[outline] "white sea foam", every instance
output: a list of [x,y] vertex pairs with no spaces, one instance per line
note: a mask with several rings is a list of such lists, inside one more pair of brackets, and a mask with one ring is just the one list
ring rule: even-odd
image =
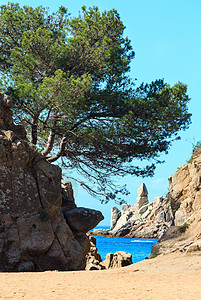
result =
[[137,240],[133,240],[130,242],[139,243],[155,243],[155,241],[151,241]]

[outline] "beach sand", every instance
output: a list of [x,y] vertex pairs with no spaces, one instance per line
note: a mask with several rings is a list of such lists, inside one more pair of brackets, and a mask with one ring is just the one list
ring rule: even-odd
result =
[[153,259],[143,261],[130,266],[114,270],[65,272],[51,271],[36,273],[0,273],[0,299],[66,299],[96,300],[131,299],[183,299],[201,299],[201,256],[197,255],[189,255],[177,253],[160,256]]

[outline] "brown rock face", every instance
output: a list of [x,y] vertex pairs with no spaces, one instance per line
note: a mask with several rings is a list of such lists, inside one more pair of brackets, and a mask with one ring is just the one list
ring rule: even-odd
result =
[[[68,183],[66,187],[64,183],[61,189],[61,170],[58,166],[48,163],[37,150],[37,148],[26,139],[26,134],[24,128],[13,124],[12,115],[12,101],[10,97],[0,93],[0,271],[31,271],[35,270],[39,271],[56,269],[61,270],[71,270],[84,268],[85,256],[89,249],[89,241],[85,230],[75,235],[72,228],[76,227],[76,220],[73,220],[70,228],[61,211],[62,201],[66,211],[70,210],[76,207],[72,193]],[[88,222],[92,228],[98,224],[89,218]],[[68,192],[70,196],[67,197]]]
[[62,180],[61,185],[62,183],[62,207],[66,209],[64,210],[69,210],[76,207],[75,200],[74,198],[72,186],[71,182]]
[[98,270],[105,269],[105,267],[100,264],[102,261],[101,256],[97,253],[96,242],[96,238],[92,236],[89,236],[90,246],[90,250],[86,257],[86,270]]
[[152,251],[152,255],[159,253],[163,253],[175,251],[180,251],[190,253],[192,249],[197,249],[197,251],[201,251],[199,246],[201,243],[201,154],[197,153],[192,156],[190,162],[178,168],[178,169],[169,179],[169,187],[170,191],[169,196],[171,203],[174,219],[174,226],[170,227],[168,231],[163,235],[157,244],[153,247]]

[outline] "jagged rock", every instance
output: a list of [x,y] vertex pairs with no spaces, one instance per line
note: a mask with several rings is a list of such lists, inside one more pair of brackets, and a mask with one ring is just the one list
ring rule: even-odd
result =
[[111,267],[112,263],[112,262],[114,255],[113,253],[108,253],[106,256],[106,258],[102,263],[105,267],[107,269]]
[[157,244],[153,247],[151,255],[172,252],[178,250],[189,253],[199,250],[199,243],[201,244],[201,171],[201,158],[200,151],[194,153],[192,157],[188,163],[178,168],[178,169],[169,179],[169,187],[170,191],[168,198],[171,204],[173,215],[173,224],[164,235],[160,239]]
[[[70,184],[64,182],[61,189],[61,170],[58,166],[48,163],[37,150],[37,148],[27,140],[25,131],[23,127],[18,125],[13,124],[12,115],[12,98],[0,93],[0,271],[32,271],[55,270],[76,270],[85,268],[85,257],[89,250],[90,246],[89,239],[85,234],[88,226],[91,229],[96,226],[100,219],[103,219],[102,213],[98,212],[75,208],[74,198]],[[67,223],[61,210],[62,202],[64,211],[75,209],[80,212],[76,215],[79,219]]]
[[138,188],[137,193],[139,198],[140,197],[147,196],[148,195],[148,191],[146,186],[143,182],[142,185]]
[[90,249],[87,255],[87,259],[90,260],[92,256],[92,258],[99,261],[100,262],[102,261],[101,256],[97,253],[96,242],[96,238],[92,236],[89,235]]
[[[175,244],[181,240],[182,240],[185,233],[185,228],[180,226],[172,226],[168,228],[168,229],[161,237],[157,243],[153,246],[150,257],[154,256],[153,255],[161,253],[161,249],[163,248],[162,252],[166,252],[168,248],[169,249],[175,247]],[[165,242],[165,248],[164,245],[164,240]]]
[[90,242],[91,243],[91,247],[89,252],[87,256],[86,270],[99,270],[117,268],[123,267],[132,264],[132,255],[123,251],[118,251],[114,254],[112,253],[108,253],[105,260],[103,262],[101,258],[97,253],[96,243],[96,239],[92,236]]
[[110,235],[111,231],[108,229],[103,229],[99,228],[101,229],[94,229],[92,233],[94,235]]
[[105,260],[101,263],[106,269],[110,269],[123,267],[132,264],[132,255],[123,251],[117,251],[117,252],[113,254],[114,253],[108,253]]
[[100,270],[104,269],[97,261],[97,265],[94,261],[93,263],[88,264],[86,268],[86,271]]
[[137,198],[138,208],[142,214],[143,213],[147,210],[147,204],[149,203],[148,198],[148,192],[145,184],[144,183],[138,188],[137,192],[138,196]]
[[115,231],[115,228],[111,233],[111,235],[118,237],[123,237],[129,234],[131,230],[132,226],[132,223],[129,221],[127,222]]
[[101,212],[96,210],[80,207],[65,211],[63,211],[66,220],[72,230],[78,235],[82,235],[86,234],[89,230],[93,229],[100,221],[104,219],[104,218]]
[[132,207],[130,204],[123,204],[121,208],[121,217],[123,214],[127,214],[128,210]]
[[69,210],[76,207],[75,201],[73,193],[73,190],[71,182],[62,180],[61,182],[62,190],[62,207],[66,208],[65,209],[65,210]]
[[162,196],[157,196],[159,197],[155,197],[154,200],[155,205],[159,205],[163,203],[164,199],[164,197]]
[[113,229],[116,225],[117,222],[121,215],[121,213],[118,208],[114,207],[112,207],[111,210],[111,226],[110,230],[114,230]]
[[133,217],[134,219],[137,213],[139,219],[138,211],[138,207],[135,205],[124,204],[122,207],[121,214],[121,215],[117,222],[115,227],[110,231],[110,235],[115,236],[123,236],[121,232],[121,235],[120,232],[126,231],[129,231],[125,228],[129,228],[133,223]]
[[[160,238],[167,230],[172,224],[173,220],[173,215],[171,206],[170,201],[166,198],[162,197],[156,197],[153,202],[147,203],[148,199],[144,202],[142,202],[148,193],[146,186],[143,183],[138,190],[138,203],[133,205],[127,204],[123,205],[122,208],[120,218],[117,220],[116,225],[109,233],[111,236],[124,237],[149,238]],[[139,203],[143,205],[139,209]]]
[[181,226],[187,221],[187,217],[185,216],[184,212],[183,212],[180,210],[179,210],[175,212],[175,225],[180,226]]
[[96,238],[92,236],[89,235],[90,247],[90,249],[87,255],[86,256],[86,270],[100,270],[105,269],[105,267],[101,265],[102,260],[100,255],[97,253],[96,242]]
[[200,252],[200,254],[201,254],[200,250],[201,252],[201,242],[196,242],[190,245],[189,246],[187,249],[186,253],[189,254],[196,252]]

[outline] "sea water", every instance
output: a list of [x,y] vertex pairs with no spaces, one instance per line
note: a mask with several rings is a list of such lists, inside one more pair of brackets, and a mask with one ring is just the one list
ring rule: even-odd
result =
[[149,239],[129,238],[113,237],[97,235],[96,237],[98,253],[101,255],[103,261],[106,257],[107,253],[114,253],[117,251],[124,251],[132,254],[132,259],[133,263],[139,262],[139,261],[143,260],[150,255],[152,247],[155,245],[158,240],[159,239]]

